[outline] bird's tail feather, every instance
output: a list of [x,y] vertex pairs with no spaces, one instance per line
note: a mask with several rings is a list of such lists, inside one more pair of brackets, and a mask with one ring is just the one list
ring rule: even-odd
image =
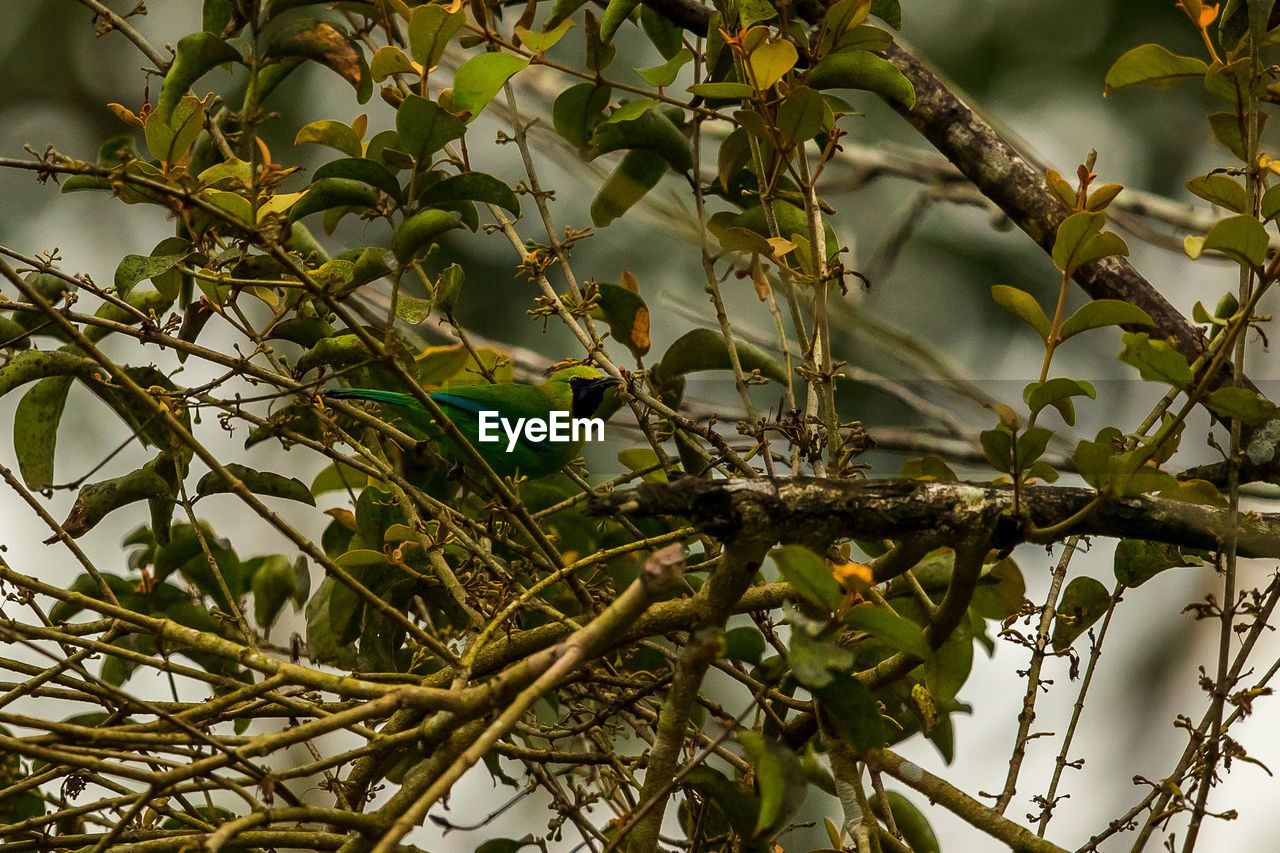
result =
[[415,398],[408,394],[399,392],[371,389],[350,388],[352,389],[335,389],[324,392],[325,397],[337,399],[353,399],[370,400],[392,405],[411,406],[417,402]]

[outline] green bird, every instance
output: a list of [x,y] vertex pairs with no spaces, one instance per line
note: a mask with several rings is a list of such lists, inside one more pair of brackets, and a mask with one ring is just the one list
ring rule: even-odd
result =
[[[603,439],[603,418],[598,417],[606,392],[618,382],[592,367],[579,365],[556,370],[542,385],[517,384],[484,384],[453,386],[428,394],[499,476],[520,474],[534,479],[554,474],[579,455],[585,441]],[[422,403],[410,394],[376,389],[350,388],[325,391],[326,398],[370,400],[382,404],[428,437],[448,460],[461,462],[466,458],[457,444],[444,435]]]

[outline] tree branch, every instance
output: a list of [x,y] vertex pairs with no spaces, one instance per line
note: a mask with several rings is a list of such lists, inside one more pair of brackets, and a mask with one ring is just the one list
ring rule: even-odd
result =
[[[903,539],[926,533],[941,535],[985,529],[997,519],[993,547],[1008,548],[1025,541],[1029,524],[1042,529],[1070,518],[1098,496],[1091,489],[1026,485],[1021,492],[1021,518],[1012,517],[1013,491],[1009,486],[903,480],[827,480],[811,478],[710,481],[687,477],[669,484],[653,483],[591,499],[589,513],[640,516],[673,515],[685,518],[706,532],[725,539],[743,530],[776,536],[780,541],[830,541],[838,538]],[[1071,534],[1144,539],[1198,549],[1219,549],[1230,527],[1229,512],[1224,508],[1146,496],[1110,499],[1077,523]],[[1280,557],[1280,513],[1251,513],[1240,518],[1240,554],[1249,557]]]

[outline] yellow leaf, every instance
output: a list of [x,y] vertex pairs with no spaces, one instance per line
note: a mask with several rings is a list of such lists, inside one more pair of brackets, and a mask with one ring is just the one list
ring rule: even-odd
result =
[[842,832],[830,818],[824,818],[824,824],[833,849],[837,850],[841,850],[843,846]]
[[787,40],[762,43],[751,52],[749,59],[752,81],[758,91],[765,91],[771,87],[793,68],[798,59],[798,54],[793,44]]
[[305,194],[305,192],[285,193],[272,196],[258,207],[258,214],[261,216],[272,213],[281,214],[285,213],[295,202]]
[[766,240],[773,250],[774,256],[780,258],[793,251],[798,247],[795,243],[787,239],[779,237],[773,237]]

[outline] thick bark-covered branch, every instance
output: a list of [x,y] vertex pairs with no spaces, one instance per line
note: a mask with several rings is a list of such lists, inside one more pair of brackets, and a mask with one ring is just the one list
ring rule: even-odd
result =
[[[745,530],[755,535],[771,534],[781,541],[829,541],[842,538],[905,539],[924,533],[960,538],[971,531],[995,528],[994,547],[1008,548],[1027,540],[1028,524],[1042,529],[1071,518],[1095,499],[1097,493],[1084,488],[1031,486],[1021,489],[1020,518],[1012,516],[1013,490],[1009,486],[905,480],[831,480],[812,478],[711,481],[686,477],[671,484],[650,483],[593,499],[589,505],[591,513],[639,516],[673,515],[685,518],[704,531],[722,538],[734,538]],[[1199,549],[1218,549],[1227,534],[1230,514],[1225,508],[1144,496],[1108,500],[1064,533],[1150,540]],[[1239,554],[1249,557],[1280,557],[1280,514],[1251,513],[1240,516]]]

